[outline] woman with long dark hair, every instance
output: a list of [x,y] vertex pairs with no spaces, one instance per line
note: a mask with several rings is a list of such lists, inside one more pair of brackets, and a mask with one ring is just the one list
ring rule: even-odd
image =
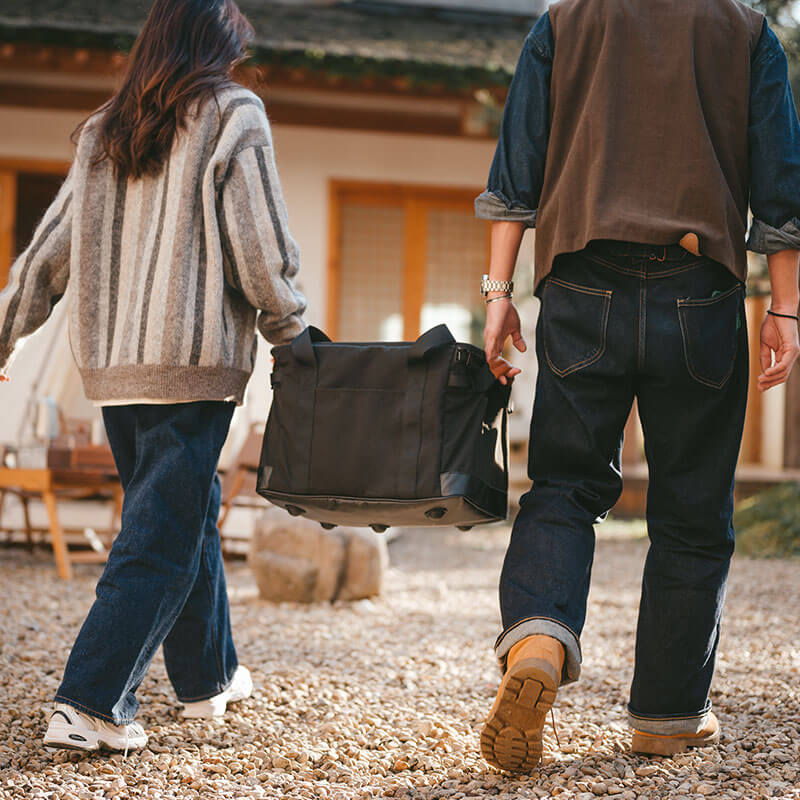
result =
[[71,283],[70,338],[87,397],[102,407],[107,433],[125,492],[121,529],[96,590],[96,599],[72,649],[45,737],[45,745],[90,750],[143,748],[148,736],[133,719],[138,707],[135,694],[157,648],[163,644],[166,668],[186,717],[220,716],[228,704],[251,694],[251,675],[239,664],[232,639],[218,528],[220,485],[216,470],[235,404],[241,403],[255,359],[255,327],[272,343],[288,342],[303,329],[304,300],[292,283],[298,268],[298,250],[287,229],[287,215],[277,176],[268,122],[261,99],[232,80],[232,69],[246,59],[253,30],[232,0],[156,0],[130,57],[127,75],[119,92],[78,129],[76,158],[64,185],[36,231],[33,242],[14,264],[8,286],[0,295],[0,368],[7,366],[16,342],[40,326]]

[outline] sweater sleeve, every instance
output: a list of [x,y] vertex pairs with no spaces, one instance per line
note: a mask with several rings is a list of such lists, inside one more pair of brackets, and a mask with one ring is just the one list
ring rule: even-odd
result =
[[281,344],[290,341],[306,327],[302,317],[306,307],[306,300],[296,287],[294,281],[299,269],[299,250],[288,229],[288,216],[279,181],[271,142],[247,147],[233,156],[222,187],[219,218],[227,281],[244,296],[253,307],[259,310],[258,329],[271,344]]
[[66,291],[70,270],[70,253],[72,226],[74,166],[36,229],[33,240],[11,267],[8,285],[0,293],[0,372],[6,368],[20,339],[33,333],[48,319],[54,307]]

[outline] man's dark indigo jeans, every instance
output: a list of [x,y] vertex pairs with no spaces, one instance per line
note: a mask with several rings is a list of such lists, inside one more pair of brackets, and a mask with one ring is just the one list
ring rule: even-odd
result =
[[179,700],[188,702],[208,698],[226,689],[238,663],[231,635],[228,603],[217,521],[220,503],[220,484],[216,469],[233,413],[233,403],[200,402],[181,404],[105,407],[102,414],[125,494],[121,527],[96,590],[96,599],[72,649],[56,699],[92,715],[120,724],[130,723],[139,707],[135,694],[158,647],[163,643],[167,671]]
[[643,427],[650,480],[647,501],[647,517],[650,546],[645,566],[636,645],[636,664],[628,710],[633,727],[659,734],[699,730],[706,720],[727,575],[735,540],[732,524],[734,474],[743,428],[748,382],[748,356],[743,285],[721,265],[672,245],[666,247],[597,240],[580,252],[560,255],[540,290],[542,305],[537,331],[539,371],[530,442],[529,471],[534,486],[522,499],[502,572],[500,594],[503,630],[495,649],[502,662],[511,646],[529,634],[543,633],[559,639],[566,648],[563,682],[576,680],[580,670],[580,636],[584,623],[594,549],[594,524],[614,506],[622,490],[620,457],[623,431],[635,398]]

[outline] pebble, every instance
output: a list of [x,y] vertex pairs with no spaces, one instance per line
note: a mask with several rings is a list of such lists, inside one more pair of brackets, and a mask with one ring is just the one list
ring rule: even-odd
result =
[[[254,672],[255,696],[230,708],[224,720],[188,721],[180,719],[160,654],[139,690],[140,720],[151,736],[144,751],[104,756],[45,751],[40,744],[46,713],[74,637],[93,598],[99,568],[81,564],[69,585],[56,580],[51,555],[6,548],[0,559],[0,583],[15,590],[0,593],[3,635],[0,645],[0,800],[276,800],[281,797],[314,800],[527,800],[618,798],[622,800],[754,800],[767,797],[800,800],[798,755],[800,667],[794,635],[800,611],[800,561],[734,559],[712,700],[723,728],[723,745],[652,760],[631,753],[625,714],[645,542],[605,535],[610,523],[600,526],[580,681],[561,690],[556,705],[559,748],[549,718],[545,730],[545,762],[532,777],[500,775],[480,758],[479,735],[500,678],[490,648],[498,630],[496,587],[509,529],[497,525],[465,533],[442,530],[404,533],[390,545],[392,563],[383,596],[365,603],[310,606],[267,605],[252,594],[252,578],[243,561],[226,564],[233,597],[232,622],[239,659]],[[769,670],[764,667],[763,652],[770,652]]]
[[648,777],[657,773],[658,772],[658,768],[654,766],[643,766],[635,769],[635,774],[640,777]]

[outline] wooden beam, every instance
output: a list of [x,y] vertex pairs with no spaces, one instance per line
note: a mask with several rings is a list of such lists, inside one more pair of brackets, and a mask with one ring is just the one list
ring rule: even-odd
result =
[[4,287],[8,280],[8,276],[15,254],[17,198],[17,172],[7,169],[0,169],[0,288]]
[[111,93],[107,91],[66,88],[55,88],[39,86],[6,84],[0,84],[0,105],[41,109],[72,110],[82,111],[87,113],[99,107],[109,99]]
[[332,182],[343,199],[373,204],[384,201],[396,206],[399,198],[421,198],[429,205],[433,203],[441,203],[443,207],[463,208],[465,203],[471,206],[473,199],[485,189],[478,187],[444,187],[436,185],[421,183],[376,182],[354,179],[338,179]]
[[338,107],[287,103],[282,101],[270,101],[267,95],[266,105],[270,118],[277,124],[319,127],[349,130],[363,130],[396,133],[436,135],[458,137],[462,136],[460,117],[417,112],[366,109],[343,106]]
[[[476,89],[486,93],[500,105],[504,103],[506,90],[501,87],[465,87],[461,89],[450,88],[445,84],[427,84],[422,86],[415,84],[402,75],[393,77],[379,77],[372,75],[341,76],[301,67],[286,67],[279,64],[247,64],[235,70],[235,78],[263,96],[271,88],[310,88],[333,92],[357,92],[386,97],[409,96],[473,101]],[[126,65],[127,55],[120,51],[95,48],[83,48],[0,41],[0,69],[21,71],[100,76],[119,75]]]
[[67,46],[46,45],[5,41],[0,43],[0,68],[39,72],[55,71],[62,74],[107,75],[116,73],[126,64],[127,56],[120,51],[95,48],[79,48]]
[[785,425],[784,440],[784,467],[788,469],[800,469],[800,367],[796,366],[789,378],[786,390]]
[[17,173],[45,173],[45,174],[66,176],[71,166],[71,161],[51,159],[15,158],[10,158],[0,157],[0,170],[8,170]]
[[[271,121],[277,124],[355,130],[456,137],[463,136],[460,118],[456,115],[449,116],[444,114],[349,107],[345,105],[334,106],[294,103],[269,99],[268,94],[265,101]],[[11,84],[0,84],[0,106],[78,111],[87,114],[104,104],[110,98],[110,93],[102,90],[73,89]]]

